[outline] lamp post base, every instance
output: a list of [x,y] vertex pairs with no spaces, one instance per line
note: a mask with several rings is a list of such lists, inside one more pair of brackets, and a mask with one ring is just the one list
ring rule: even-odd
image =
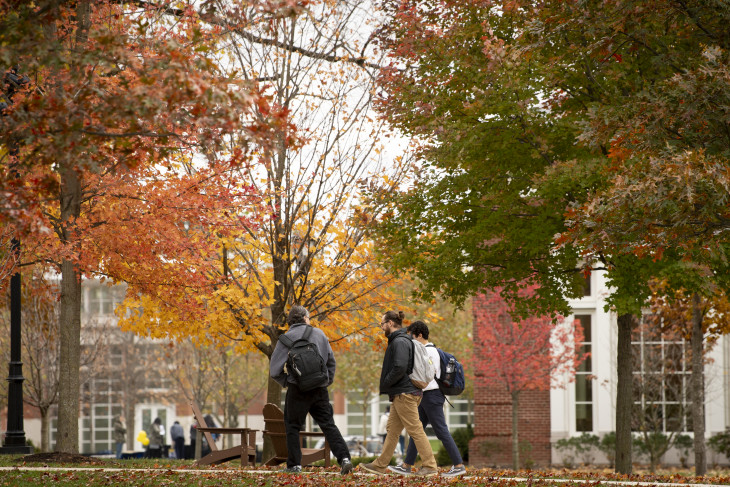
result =
[[29,454],[33,453],[33,447],[26,445],[19,445],[17,446],[4,446],[0,447],[0,455],[17,454]]

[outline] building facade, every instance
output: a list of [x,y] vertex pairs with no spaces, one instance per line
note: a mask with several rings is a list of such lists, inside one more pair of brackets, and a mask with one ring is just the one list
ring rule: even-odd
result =
[[[519,437],[526,444],[521,450],[522,465],[562,465],[565,461],[565,452],[555,448],[558,440],[588,434],[602,437],[615,431],[617,323],[615,313],[605,309],[608,290],[603,272],[594,272],[587,281],[585,297],[569,301],[573,314],[565,320],[579,320],[584,330],[584,340],[580,348],[590,356],[577,368],[574,381],[566,375],[557,378],[560,387],[527,392],[520,398]],[[692,435],[688,393],[690,373],[688,359],[689,344],[680,337],[668,337],[639,325],[632,338],[632,348],[634,359],[634,429],[636,436],[642,427],[651,427],[662,433]],[[511,466],[511,401],[507,391],[477,387],[475,394],[475,437],[470,444],[470,454],[474,465]],[[707,438],[730,427],[730,389],[728,381],[730,374],[730,340],[724,335],[708,352],[705,368],[705,421]],[[482,297],[474,300],[473,309],[475,334],[485,315],[494,312],[487,307],[487,300]],[[662,460],[667,464],[678,464],[680,455],[676,449],[670,449]],[[725,457],[709,450],[708,464],[726,463]],[[596,450],[592,455],[595,463],[609,463],[609,459]],[[656,422],[651,425],[640,425],[637,419],[651,416]],[[635,461],[646,462],[645,458],[634,454]]]

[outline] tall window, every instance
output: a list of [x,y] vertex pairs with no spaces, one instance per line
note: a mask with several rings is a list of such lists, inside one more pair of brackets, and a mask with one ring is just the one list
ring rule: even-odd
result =
[[593,418],[592,373],[592,328],[591,315],[575,315],[575,319],[581,323],[584,335],[584,340],[580,345],[580,352],[586,355],[586,359],[577,367],[575,378],[576,422],[576,431],[581,432],[589,432],[593,431]]
[[632,423],[632,430],[667,432],[676,431],[692,431],[692,426],[688,395],[691,372],[688,360],[689,344],[678,334],[670,332],[662,332],[656,324],[652,325],[651,319],[647,318],[634,332],[632,338],[632,349],[634,376],[633,386],[634,404]]

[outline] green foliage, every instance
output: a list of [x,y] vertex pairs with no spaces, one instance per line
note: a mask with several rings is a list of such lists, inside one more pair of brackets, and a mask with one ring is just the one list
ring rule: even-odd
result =
[[712,450],[716,452],[724,455],[730,457],[730,431],[725,431],[714,434],[710,438],[707,444]]
[[[473,428],[469,425],[466,427],[457,429],[452,432],[452,436],[465,464],[467,464],[469,460],[469,442],[474,436]],[[436,461],[439,466],[444,466],[453,464],[445,448],[441,445],[436,455]]]
[[687,468],[688,464],[689,452],[693,449],[694,445],[693,440],[689,435],[679,434],[675,436],[673,443],[674,447],[678,450],[680,462],[683,468]]
[[607,433],[601,437],[597,447],[607,458],[611,467],[613,467],[615,463],[616,443],[616,433],[612,431]]
[[590,464],[593,462],[595,449],[599,449],[600,441],[598,436],[584,432],[581,436],[559,439],[555,445],[556,449],[562,453],[564,466],[567,468],[572,468],[576,456],[579,456],[583,464]]

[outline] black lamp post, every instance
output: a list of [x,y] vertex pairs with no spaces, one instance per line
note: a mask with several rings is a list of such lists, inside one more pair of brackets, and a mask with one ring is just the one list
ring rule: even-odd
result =
[[[27,445],[24,429],[23,412],[23,382],[21,354],[21,275],[19,271],[11,276],[10,289],[10,350],[8,400],[8,409],[7,428],[0,454],[30,454],[33,448]],[[15,90],[30,81],[27,77],[17,75],[17,68],[6,73],[4,79],[6,91],[5,95],[0,94],[0,111],[7,107]],[[19,261],[20,253],[20,241],[16,238],[12,238],[11,250]],[[15,155],[18,151],[13,147],[9,147],[9,155]]]

